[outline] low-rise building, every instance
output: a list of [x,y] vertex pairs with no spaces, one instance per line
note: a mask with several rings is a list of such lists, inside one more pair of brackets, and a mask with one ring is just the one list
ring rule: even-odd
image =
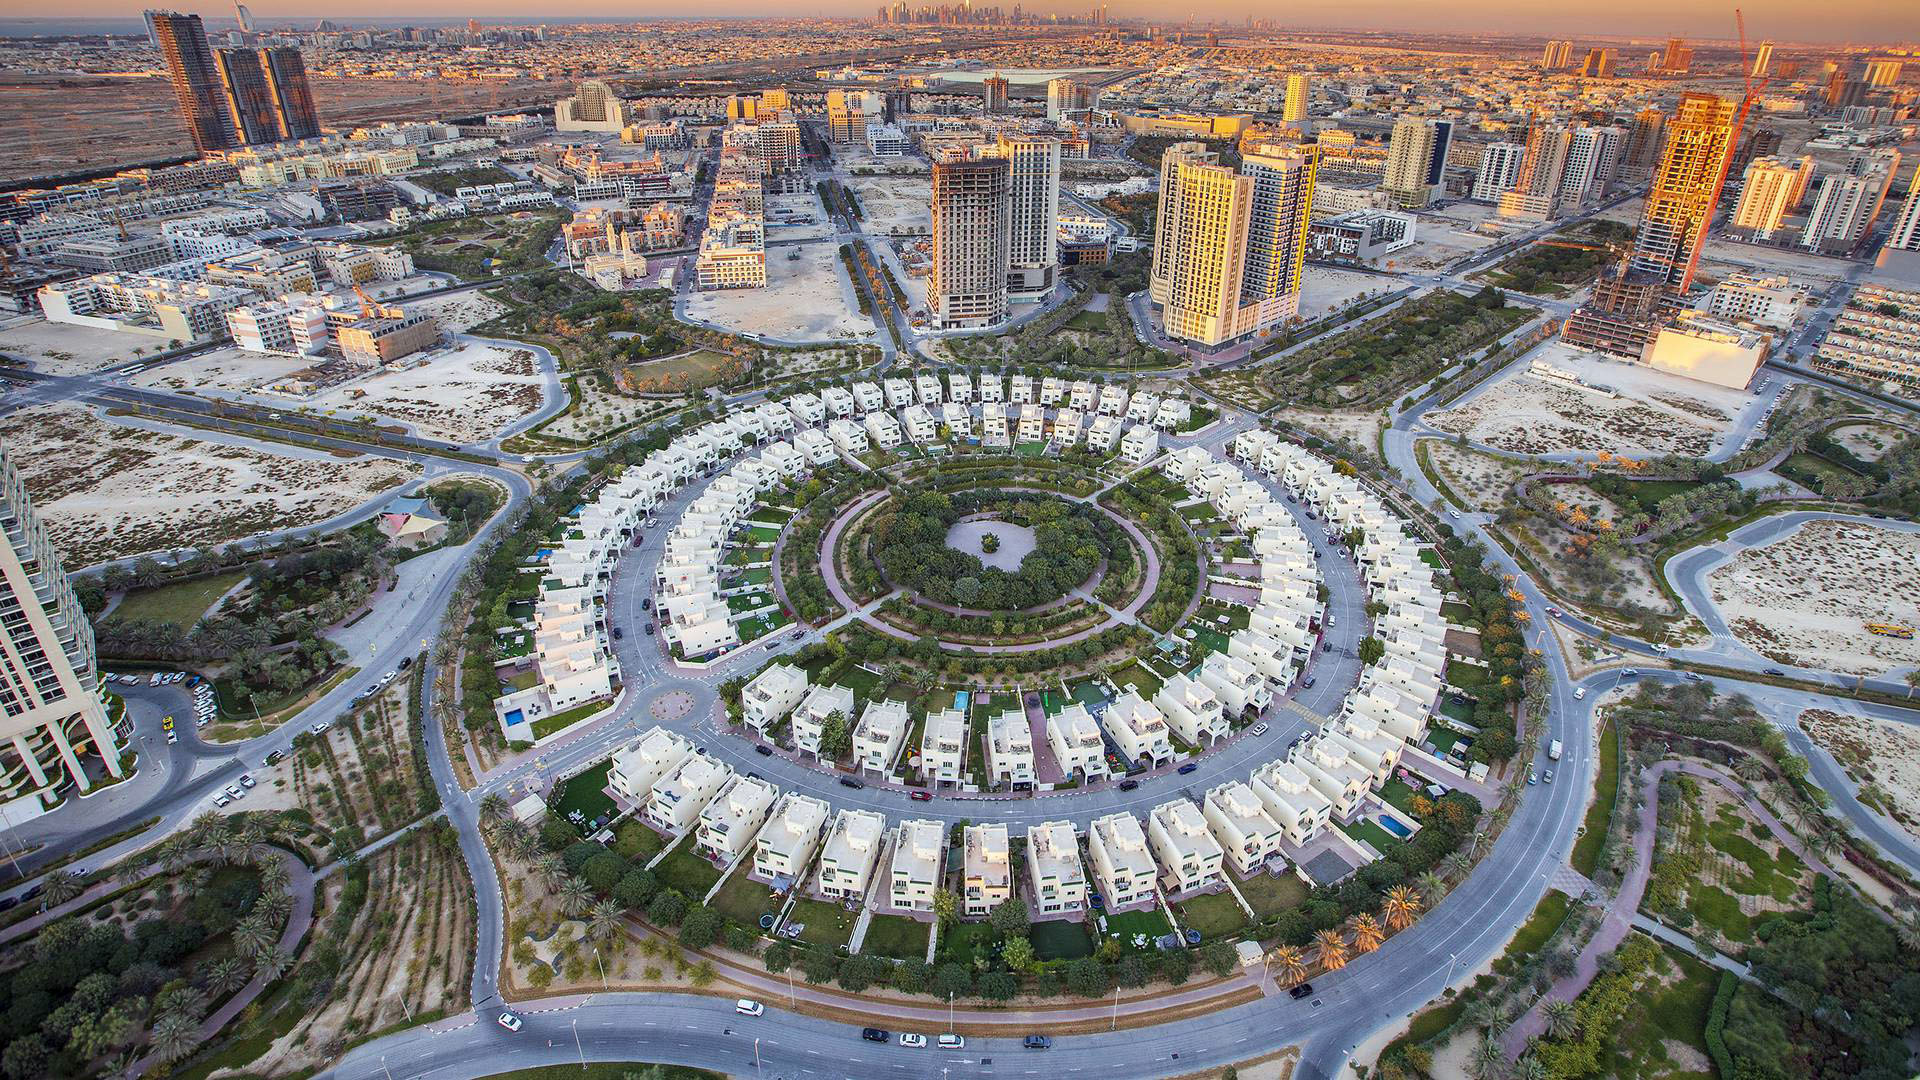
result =
[[1010,709],[988,719],[988,763],[990,780],[996,785],[1011,788],[1034,785],[1037,781],[1034,746],[1029,720],[1022,709]]
[[953,707],[930,713],[925,718],[919,751],[920,755],[919,771],[924,782],[937,789],[942,784],[959,785],[965,773],[965,756],[969,724],[966,714]]
[[1283,829],[1286,842],[1297,847],[1303,846],[1318,836],[1330,821],[1332,802],[1314,786],[1305,772],[1291,762],[1279,760],[1267,763],[1255,771],[1248,784],[1258,797],[1269,816]]
[[1166,721],[1159,709],[1145,701],[1133,690],[1127,690],[1107,706],[1100,719],[1102,727],[1128,761],[1155,767],[1172,761],[1174,754]]
[[653,784],[643,816],[647,822],[663,832],[677,836],[696,823],[700,812],[733,774],[729,767],[703,754],[695,753],[685,757],[667,774]]
[[791,716],[792,731],[796,747],[819,758],[823,728],[831,716],[837,714],[842,723],[851,724],[854,718],[855,698],[851,688],[837,685],[816,685],[811,688]]
[[1012,875],[1009,830],[1002,822],[966,826],[963,830],[962,894],[963,916],[982,919],[1012,896]]
[[1182,674],[1176,674],[1164,681],[1154,698],[1154,704],[1165,718],[1167,726],[1189,744],[1202,748],[1226,736],[1230,730],[1220,699],[1206,683]]
[[830,811],[825,802],[797,793],[790,792],[781,795],[768,819],[754,839],[754,876],[785,887],[798,882],[814,855]]
[[942,822],[930,820],[912,820],[901,822],[896,831],[889,878],[889,902],[894,909],[928,912],[934,909],[934,899],[942,877],[947,829]]
[[754,777],[736,774],[700,812],[696,837],[697,849],[703,854],[728,866],[745,853],[769,815],[780,793],[770,782]]
[[783,719],[797,706],[807,693],[809,682],[806,670],[787,663],[774,663],[751,680],[742,688],[742,705],[743,717],[748,725],[761,731]]
[[821,895],[834,899],[858,899],[864,897],[869,886],[886,830],[886,818],[877,812],[849,809],[843,809],[836,814],[822,846],[816,888]]
[[1105,760],[1104,743],[1099,726],[1083,704],[1074,702],[1047,720],[1047,740],[1063,776],[1071,777],[1078,772],[1088,782],[1107,778],[1110,773]]
[[885,774],[890,772],[906,741],[908,728],[911,722],[906,702],[885,700],[869,703],[861,715],[853,735],[852,754],[857,769]]
[[1086,878],[1075,832],[1071,822],[1053,821],[1030,826],[1028,834],[1027,864],[1033,896],[1032,913],[1036,916],[1052,916],[1074,913],[1083,909],[1086,902]]
[[1150,814],[1147,829],[1149,842],[1162,871],[1162,881],[1168,894],[1180,894],[1211,885],[1219,880],[1224,858],[1221,846],[1211,833],[1200,811],[1187,799],[1176,799],[1156,806]]
[[610,788],[631,806],[642,806],[648,800],[655,782],[666,775],[693,751],[692,743],[683,736],[655,726],[613,754],[608,783]]
[[1247,782],[1233,781],[1208,790],[1203,805],[1203,816],[1224,853],[1227,862],[1242,878],[1252,874],[1272,855],[1279,851],[1286,832],[1267,812],[1261,798]]
[[1156,867],[1146,836],[1138,820],[1129,813],[1117,813],[1094,819],[1089,828],[1087,842],[1088,855],[1093,867],[1094,878],[1109,909],[1117,911],[1152,899],[1155,895]]

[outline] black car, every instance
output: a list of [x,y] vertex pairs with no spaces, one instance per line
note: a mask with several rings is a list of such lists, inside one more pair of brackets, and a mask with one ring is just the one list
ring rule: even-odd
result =
[[615,640],[621,640],[624,636],[623,628],[615,627],[612,631],[612,635]]
[[1189,762],[1180,766],[1176,772],[1183,775],[1195,772],[1198,768],[1198,764],[1194,762]]
[[1291,997],[1297,1000],[1309,997],[1315,992],[1311,983],[1303,982],[1291,988],[1288,992]]
[[652,624],[647,624],[645,628],[647,634],[652,637],[656,632],[656,627]]
[[764,744],[756,744],[754,751],[762,756],[772,756],[773,751],[770,747]]
[[652,606],[652,599],[650,598],[643,598],[642,605],[643,610],[649,610]]
[[399,669],[404,670],[410,668],[414,660],[413,656],[407,656],[402,658],[398,665]]
[[1118,786],[1121,791],[1131,791],[1137,789],[1139,785],[1139,781],[1135,779],[1129,778],[1121,781]]
[[1775,677],[1785,677],[1785,671],[1772,667],[1764,669],[1763,674]]
[[854,777],[841,777],[839,780],[840,785],[852,789],[861,789],[865,786],[863,781]]
[[1304,688],[1310,688],[1314,686],[1316,681],[1316,676],[1309,675],[1303,679],[1301,686]]
[[1027,1049],[1048,1049],[1051,1045],[1050,1037],[1042,1035],[1029,1035],[1023,1038],[1023,1046]]
[[890,1038],[889,1033],[878,1028],[867,1027],[862,1030],[862,1038],[867,1041],[879,1043],[887,1043]]

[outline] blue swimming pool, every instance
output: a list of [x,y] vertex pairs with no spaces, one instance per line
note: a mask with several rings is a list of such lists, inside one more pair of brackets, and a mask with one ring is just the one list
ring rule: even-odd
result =
[[505,723],[509,726],[519,723],[523,720],[523,711],[519,709],[514,709],[504,714]]
[[1404,840],[1412,835],[1411,831],[1398,821],[1390,817],[1383,815],[1376,819],[1381,827],[1396,837]]
[[955,694],[955,708],[962,711],[967,711],[970,694],[966,691],[957,691]]

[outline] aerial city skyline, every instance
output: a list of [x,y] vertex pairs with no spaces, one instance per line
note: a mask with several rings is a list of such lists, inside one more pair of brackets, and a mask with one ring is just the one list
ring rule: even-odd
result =
[[1270,12],[901,3],[816,12],[554,15],[88,7],[0,19],[0,995],[0,1077],[749,1077],[1064,1075],[1522,1080],[1902,1080],[1920,1064],[1920,59],[1912,14],[1870,3],[1689,12],[1367,4]]

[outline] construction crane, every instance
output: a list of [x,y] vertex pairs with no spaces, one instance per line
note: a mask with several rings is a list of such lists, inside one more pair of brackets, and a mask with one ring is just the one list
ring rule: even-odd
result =
[[[1771,73],[1755,81],[1744,28],[1744,17],[1741,9],[1735,8],[1735,15],[1744,84],[1744,93],[1735,117],[1713,190],[1713,197],[1703,229],[1709,231],[1749,112],[1761,93],[1772,81]],[[1680,280],[1691,281],[1697,269],[1704,243],[1691,245],[1686,274]]]

